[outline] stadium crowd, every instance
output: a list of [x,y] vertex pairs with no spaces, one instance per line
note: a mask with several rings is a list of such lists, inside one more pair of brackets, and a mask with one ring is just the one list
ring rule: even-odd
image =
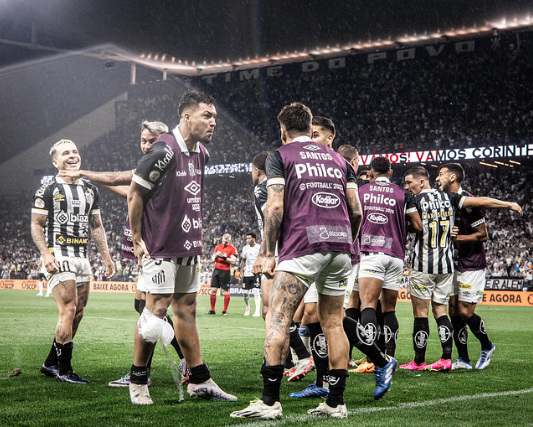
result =
[[[529,82],[533,76],[532,45],[524,42],[519,51],[514,43],[502,42],[472,52],[428,59],[404,61],[385,61],[331,70],[321,69],[312,73],[290,73],[280,76],[211,84],[200,78],[193,78],[146,83],[132,87],[127,101],[117,102],[117,129],[82,150],[83,170],[132,170],[141,156],[138,146],[139,125],[143,119],[164,121],[171,129],[177,124],[176,101],[185,89],[184,83],[195,86],[215,96],[219,113],[215,135],[208,148],[211,156],[210,164],[247,163],[260,151],[275,149],[280,145],[276,115],[281,106],[296,100],[308,104],[314,113],[332,118],[338,128],[334,146],[350,143],[364,154],[532,142],[533,116],[533,89]],[[524,217],[519,219],[504,210],[487,213],[489,240],[486,244],[489,263],[488,276],[530,277],[533,261],[531,211],[532,190],[528,184],[533,177],[533,172],[524,166],[491,168],[465,163],[467,177],[464,187],[473,194],[517,201],[523,207]],[[207,274],[212,267],[209,258],[224,232],[231,234],[235,248],[241,250],[245,243],[245,234],[250,231],[258,233],[254,209],[251,176],[245,172],[232,176],[207,176],[203,218],[204,242],[203,272]],[[22,193],[19,197],[0,196],[0,266],[2,278],[35,276],[38,254],[31,240],[29,226],[31,195]],[[136,265],[120,257],[120,247],[127,206],[123,200],[102,189],[103,217],[111,253],[117,267],[116,280],[133,280],[139,272]],[[91,259],[97,280],[105,276],[102,262],[93,249]]]

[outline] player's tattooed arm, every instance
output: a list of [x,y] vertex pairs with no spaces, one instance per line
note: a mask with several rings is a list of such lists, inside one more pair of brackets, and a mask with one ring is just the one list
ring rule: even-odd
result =
[[474,227],[473,228],[474,232],[468,235],[464,235],[458,234],[459,231],[457,226],[452,227],[452,239],[456,242],[465,243],[469,243],[484,242],[488,240],[488,233],[486,223],[482,221],[482,223]]
[[109,252],[104,228],[101,220],[101,216],[99,215],[90,215],[89,220],[89,227],[90,225],[92,239],[98,251],[104,260],[104,264],[106,269],[106,277],[111,278],[115,273],[115,265],[111,259]]
[[356,239],[359,233],[362,221],[362,211],[357,189],[349,188],[346,191],[346,198],[349,217],[351,225],[353,242]]
[[264,231],[265,255],[263,260],[262,271],[268,278],[272,278],[274,274],[276,262],[275,257],[275,252],[278,234],[282,222],[284,210],[284,185],[279,184],[275,184],[268,187],[268,196],[267,205],[265,209]]
[[43,258],[43,265],[47,272],[52,273],[59,271],[59,264],[57,260],[50,252],[48,248],[44,231],[45,225],[46,227],[47,216],[38,214],[32,214],[31,219],[31,233],[33,241],[40,253]]

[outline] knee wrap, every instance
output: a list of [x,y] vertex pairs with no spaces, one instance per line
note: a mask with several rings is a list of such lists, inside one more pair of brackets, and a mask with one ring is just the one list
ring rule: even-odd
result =
[[144,341],[154,343],[161,339],[162,343],[165,347],[168,346],[174,337],[174,331],[170,324],[159,318],[145,308],[141,314],[138,321],[138,327],[139,333]]

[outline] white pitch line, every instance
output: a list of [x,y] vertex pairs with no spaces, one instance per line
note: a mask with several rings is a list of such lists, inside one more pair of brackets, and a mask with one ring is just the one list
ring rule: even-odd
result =
[[[383,407],[367,407],[348,411],[349,415],[353,415],[402,409],[409,409],[457,402],[462,401],[481,399],[524,394],[533,393],[533,388],[528,389],[503,392],[486,393],[462,396],[457,396],[446,398],[423,401],[415,402],[402,403],[391,406]],[[308,422],[311,420],[327,419],[320,417],[316,417],[308,415],[301,415],[299,416],[285,416],[280,420],[276,421],[276,427],[291,423],[299,423]],[[235,424],[227,424],[226,427],[251,427],[272,426],[272,421],[260,421],[258,420],[247,423]]]

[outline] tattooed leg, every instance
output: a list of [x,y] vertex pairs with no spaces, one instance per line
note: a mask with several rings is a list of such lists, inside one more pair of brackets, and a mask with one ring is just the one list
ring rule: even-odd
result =
[[54,298],[58,307],[59,315],[58,322],[56,327],[55,336],[56,342],[62,344],[72,340],[73,336],[73,325],[76,312],[77,296],[75,280],[69,280],[67,281],[59,282],[53,289]]
[[270,290],[269,309],[266,319],[265,360],[267,366],[283,365],[289,349],[289,331],[293,316],[308,288],[292,274],[280,271],[276,273]]

